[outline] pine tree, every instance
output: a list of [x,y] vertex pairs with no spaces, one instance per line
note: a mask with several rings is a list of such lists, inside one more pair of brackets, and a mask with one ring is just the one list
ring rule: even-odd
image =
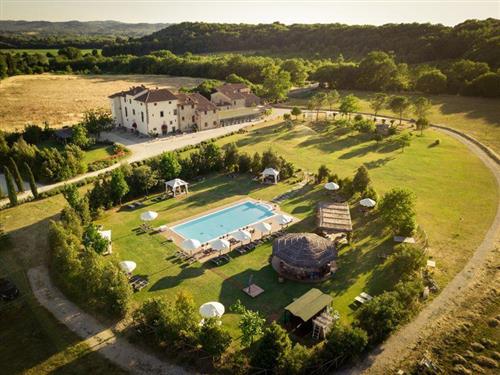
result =
[[29,184],[34,198],[36,199],[39,197],[38,190],[33,173],[32,173],[31,169],[28,164],[28,163],[25,162],[24,165],[27,175],[29,179]]
[[4,172],[7,185],[8,193],[9,198],[11,206],[14,206],[18,204],[17,197],[17,195],[13,178],[11,173],[7,166],[4,167]]
[[18,192],[24,192],[24,188],[23,181],[22,179],[18,168],[17,165],[12,157],[9,159],[12,171],[11,169],[14,179],[18,189]]
[[363,165],[358,168],[357,172],[354,177],[352,185],[355,192],[359,192],[361,193],[365,191],[367,189],[371,182],[370,176],[369,176],[367,168]]

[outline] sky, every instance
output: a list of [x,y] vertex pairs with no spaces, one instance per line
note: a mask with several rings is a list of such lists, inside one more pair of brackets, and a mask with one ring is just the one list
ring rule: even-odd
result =
[[443,0],[439,1],[419,0],[268,0],[114,0],[0,0],[0,20],[38,20],[59,21],[78,20],[82,21],[97,20],[115,20],[124,22],[173,23],[187,21],[261,23],[268,23],[278,21],[286,24],[297,23],[332,23],[336,22],[348,24],[374,24],[420,22],[440,23],[451,26],[469,19],[500,18],[500,0]]

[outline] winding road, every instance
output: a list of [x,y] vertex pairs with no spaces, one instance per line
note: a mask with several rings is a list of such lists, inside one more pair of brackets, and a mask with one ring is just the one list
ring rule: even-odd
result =
[[[389,339],[374,350],[361,362],[351,369],[342,370],[341,374],[386,374],[393,370],[394,362],[399,361],[407,356],[422,338],[433,333],[434,323],[451,311],[464,296],[465,292],[471,288],[472,282],[483,266],[488,256],[498,244],[500,229],[500,201],[498,201],[496,216],[482,242],[464,267],[436,298],[426,305],[416,318],[393,334]],[[153,356],[144,352],[127,342],[125,338],[116,335],[110,327],[105,327],[91,316],[83,312],[75,305],[66,299],[52,284],[46,267],[38,267],[29,270],[28,275],[32,289],[40,304],[53,313],[55,317],[85,340],[91,343],[91,349],[99,352],[119,366],[137,374],[159,373],[170,374],[185,374],[186,370],[174,365],[164,362]],[[456,133],[439,127],[435,129],[461,141],[474,154],[479,157],[496,178],[497,184],[500,188],[500,165],[483,149],[475,143]],[[166,150],[162,145],[159,149]]]

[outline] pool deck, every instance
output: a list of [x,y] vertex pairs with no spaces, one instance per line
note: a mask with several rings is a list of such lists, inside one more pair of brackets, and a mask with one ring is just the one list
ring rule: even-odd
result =
[[[181,244],[185,239],[176,232],[170,228],[210,214],[245,202],[259,203],[268,205],[273,208],[273,212],[277,215],[284,214],[292,218],[292,222],[287,225],[291,225],[295,223],[299,220],[291,215],[281,210],[278,204],[273,203],[261,200],[257,200],[247,196],[227,204],[219,206],[201,213],[178,221],[167,223],[167,230],[161,234],[170,240],[180,248]],[[241,246],[246,245],[247,242],[243,243],[239,243],[231,246],[228,250],[211,254],[198,259],[199,262],[203,263],[222,254],[227,254]],[[275,232],[283,228],[273,220],[274,216],[263,220],[272,226],[271,233]],[[262,236],[256,230],[252,235],[252,240],[250,242],[258,239]],[[202,242],[202,247],[194,254],[201,252],[204,247]]]

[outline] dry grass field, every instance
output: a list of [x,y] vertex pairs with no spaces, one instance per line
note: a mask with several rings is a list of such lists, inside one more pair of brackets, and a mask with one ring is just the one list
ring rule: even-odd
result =
[[27,123],[34,123],[41,124],[46,120],[51,126],[58,127],[73,123],[79,120],[84,111],[96,107],[109,108],[108,95],[128,88],[133,85],[144,84],[148,86],[156,86],[177,89],[182,86],[195,86],[204,79],[184,77],[172,77],[153,75],[61,75],[46,74],[42,75],[26,75],[10,77],[0,82],[0,130],[12,130],[23,127]]

